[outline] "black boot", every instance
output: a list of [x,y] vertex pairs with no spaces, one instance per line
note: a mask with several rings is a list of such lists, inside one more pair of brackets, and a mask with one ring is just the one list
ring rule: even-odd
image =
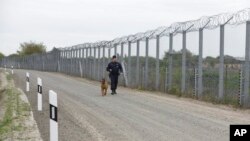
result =
[[117,94],[116,90],[114,90],[114,94]]
[[112,89],[111,95],[114,95],[115,93],[114,89],[113,91]]

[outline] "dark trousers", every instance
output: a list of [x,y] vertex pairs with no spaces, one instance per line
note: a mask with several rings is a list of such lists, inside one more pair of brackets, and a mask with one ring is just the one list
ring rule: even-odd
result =
[[110,74],[109,76],[111,81],[111,89],[112,91],[117,89],[118,79],[119,75]]

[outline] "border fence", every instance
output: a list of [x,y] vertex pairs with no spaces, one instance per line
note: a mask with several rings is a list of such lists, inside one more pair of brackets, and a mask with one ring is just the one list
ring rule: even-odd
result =
[[[150,30],[145,32],[121,37],[110,41],[101,41],[93,43],[86,43],[63,48],[54,48],[52,51],[40,54],[35,54],[28,56],[6,57],[1,60],[1,67],[6,67],[10,68],[12,66],[16,69],[30,69],[42,71],[59,72],[67,74],[86,78],[94,80],[101,80],[102,77],[108,77],[105,69],[113,54],[117,54],[119,62],[122,62],[126,70],[127,81],[128,87],[149,90],[159,91],[190,96],[200,99],[211,99],[228,103],[235,103],[246,107],[250,107],[250,82],[250,13],[250,9],[246,9],[235,13],[226,13],[213,16],[205,17],[195,20],[175,23],[168,27],[160,27],[154,30]],[[244,38],[244,50],[245,54],[241,54],[244,59],[239,59],[225,55],[225,32],[228,28],[243,26],[244,35],[239,34]],[[209,30],[215,31],[218,29],[218,56],[215,60],[208,57],[204,58],[204,46],[209,44],[204,44],[206,34]],[[189,42],[191,35],[195,43],[198,51],[196,55],[187,49],[193,45]],[[125,78],[120,78],[121,85],[125,85]],[[180,46],[179,52],[174,46]],[[231,33],[235,35],[240,33]],[[210,63],[207,62],[210,58]]]

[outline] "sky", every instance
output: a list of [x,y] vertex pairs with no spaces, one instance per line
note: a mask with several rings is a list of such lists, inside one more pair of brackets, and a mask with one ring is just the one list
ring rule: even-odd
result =
[[[14,53],[19,49],[20,43],[32,41],[44,43],[49,51],[54,47],[67,47],[83,43],[104,40],[109,40],[126,35],[134,34],[138,32],[142,32],[162,26],[168,26],[175,22],[179,22],[198,19],[203,16],[208,16],[228,12],[236,12],[246,8],[250,8],[250,0],[0,0],[0,51],[6,55]],[[226,26],[225,37],[225,53],[240,57],[244,56],[245,25],[241,25],[230,29]],[[218,46],[219,42],[219,30],[205,31],[204,52],[205,55],[216,56],[219,54]],[[198,48],[197,33],[187,33],[187,48],[193,52],[198,54]],[[181,49],[181,38],[177,35],[174,39],[174,49]],[[168,39],[163,37],[161,44],[161,52],[168,50]],[[154,57],[154,41],[151,41],[151,53]]]

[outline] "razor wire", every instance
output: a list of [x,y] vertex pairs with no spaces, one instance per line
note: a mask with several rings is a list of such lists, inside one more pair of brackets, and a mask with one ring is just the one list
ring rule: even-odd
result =
[[152,39],[156,39],[157,36],[170,36],[168,35],[173,34],[175,35],[179,33],[186,32],[192,32],[197,31],[200,29],[214,29],[222,25],[225,25],[226,23],[230,25],[238,25],[250,20],[250,8],[235,12],[237,13],[224,13],[216,15],[210,16],[204,16],[199,19],[195,20],[188,21],[182,22],[178,22],[174,23],[167,27],[168,26],[163,26],[156,29],[129,35],[116,38],[110,41],[99,41],[91,43],[86,43],[75,45],[71,47],[58,48],[61,50],[66,50],[75,49],[104,46],[108,48],[113,48],[115,45],[123,43],[124,44],[129,42],[134,43],[138,40],[144,41],[147,39],[145,38]]

